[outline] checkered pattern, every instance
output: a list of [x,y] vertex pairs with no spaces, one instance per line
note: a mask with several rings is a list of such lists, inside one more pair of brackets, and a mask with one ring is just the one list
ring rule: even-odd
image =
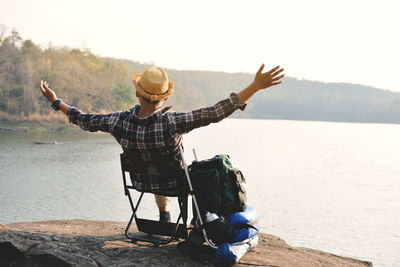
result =
[[[178,153],[178,148],[182,142],[182,135],[189,132],[194,129],[218,122],[227,117],[237,109],[244,110],[246,104],[240,104],[237,95],[232,93],[229,98],[223,100],[212,106],[188,112],[178,112],[170,111],[170,106],[160,108],[151,115],[145,118],[139,118],[137,115],[141,106],[138,105],[128,111],[123,111],[107,114],[91,114],[85,113],[74,107],[69,108],[67,115],[71,123],[74,123],[84,130],[93,132],[98,131],[108,132],[113,136],[122,147],[124,151],[128,151],[145,155],[166,155]],[[131,182],[138,190],[160,194],[164,191],[170,191],[178,187],[176,179],[164,179],[154,176],[139,177],[139,175],[135,175]]]

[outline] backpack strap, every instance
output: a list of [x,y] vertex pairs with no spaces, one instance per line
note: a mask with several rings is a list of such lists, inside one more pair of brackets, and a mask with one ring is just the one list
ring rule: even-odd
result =
[[260,230],[258,228],[251,224],[245,223],[247,224],[243,224],[235,225],[233,226],[234,230],[240,230],[246,228],[252,228],[258,231]]

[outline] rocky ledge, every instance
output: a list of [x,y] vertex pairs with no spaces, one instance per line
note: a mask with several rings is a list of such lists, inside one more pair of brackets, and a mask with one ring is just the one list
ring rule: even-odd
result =
[[[173,242],[165,246],[153,247],[143,244],[129,242],[123,234],[126,223],[122,222],[75,220],[52,221],[17,223],[5,225],[0,224],[0,266],[202,266],[181,253],[176,247],[177,242]],[[372,266],[371,262],[358,260],[312,249],[292,247],[278,237],[267,234],[261,234],[258,247],[244,256],[236,266],[361,266]],[[209,266],[218,266],[214,258],[205,252],[204,257],[209,262]]]

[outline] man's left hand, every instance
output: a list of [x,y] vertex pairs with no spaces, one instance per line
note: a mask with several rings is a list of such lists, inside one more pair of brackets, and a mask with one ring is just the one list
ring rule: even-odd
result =
[[41,79],[40,88],[40,89],[44,97],[46,97],[48,101],[50,101],[52,103],[57,100],[57,97],[53,90],[49,88],[48,83],[46,81],[42,81]]

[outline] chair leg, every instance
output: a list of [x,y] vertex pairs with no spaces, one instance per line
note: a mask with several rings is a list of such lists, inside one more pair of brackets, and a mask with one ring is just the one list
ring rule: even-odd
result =
[[188,214],[188,196],[187,194],[183,194],[185,195],[179,197],[178,199],[178,203],[179,205],[180,211],[182,215],[183,224],[187,226]]
[[129,239],[130,239],[134,242],[138,239],[130,235],[129,234],[129,229],[132,223],[134,217],[135,219],[136,217],[136,213],[142,199],[144,192],[141,193],[139,197],[138,201],[135,208],[130,194],[128,191],[128,196],[131,207],[133,212],[131,217],[125,230],[125,236]]
[[133,213],[125,230],[125,235],[127,238],[133,240],[131,241],[135,240],[136,242],[136,238],[130,235],[129,234],[129,229],[133,220],[133,219],[135,216],[135,214]]

